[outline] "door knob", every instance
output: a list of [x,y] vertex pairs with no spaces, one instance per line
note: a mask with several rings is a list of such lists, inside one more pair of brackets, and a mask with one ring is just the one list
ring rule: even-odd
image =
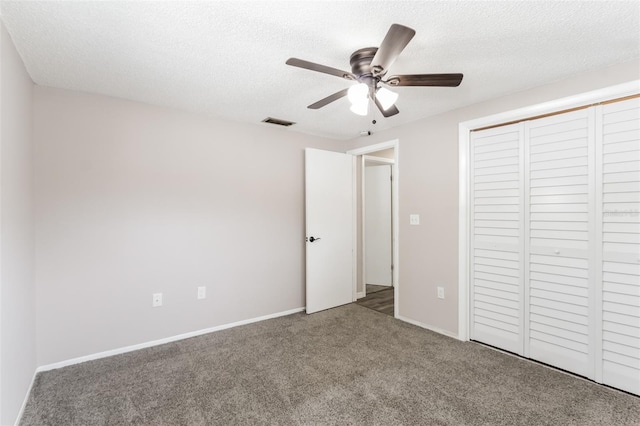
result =
[[312,236],[308,238],[307,241],[312,242],[317,241],[315,240],[319,240],[322,238],[317,237],[319,238],[316,238]]

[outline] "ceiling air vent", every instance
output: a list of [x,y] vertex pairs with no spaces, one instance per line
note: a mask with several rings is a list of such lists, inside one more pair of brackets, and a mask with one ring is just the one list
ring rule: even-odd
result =
[[287,127],[292,125],[295,124],[294,122],[268,117],[261,121],[267,123],[283,126]]

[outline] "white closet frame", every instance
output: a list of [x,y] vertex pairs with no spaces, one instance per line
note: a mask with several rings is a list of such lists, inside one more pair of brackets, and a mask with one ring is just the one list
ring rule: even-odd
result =
[[[640,79],[629,82],[556,100],[501,113],[459,123],[459,259],[459,273],[458,340],[469,341],[469,318],[470,270],[469,254],[470,244],[470,169],[470,134],[472,130],[528,119],[538,116],[575,108],[593,105],[610,100],[640,93]],[[596,382],[601,372],[596,371]],[[602,153],[596,152],[596,157]],[[596,231],[596,236],[601,234]]]

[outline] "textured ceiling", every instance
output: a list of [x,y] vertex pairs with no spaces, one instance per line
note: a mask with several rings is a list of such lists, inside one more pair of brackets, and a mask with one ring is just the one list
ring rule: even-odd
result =
[[[41,85],[84,91],[199,112],[236,121],[256,123],[269,116],[298,122],[288,130],[341,139],[355,138],[362,130],[380,131],[435,114],[553,81],[578,73],[640,58],[640,1],[530,1],[412,2],[394,1],[130,2],[1,2],[2,18],[34,81]],[[392,22],[415,28],[417,34],[391,68],[390,74],[440,73],[461,72],[466,76],[459,88],[395,87],[400,96],[397,105],[401,113],[385,120],[379,113],[362,118],[350,112],[346,97],[318,110],[308,110],[306,106],[352,84],[344,79],[284,65],[287,58],[296,57],[349,71],[349,55],[359,48],[379,45]]]

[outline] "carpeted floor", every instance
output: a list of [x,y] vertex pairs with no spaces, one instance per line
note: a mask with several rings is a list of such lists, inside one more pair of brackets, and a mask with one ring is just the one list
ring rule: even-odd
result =
[[38,374],[22,421],[23,425],[104,425],[127,424],[162,425],[344,425],[638,425],[640,421],[640,399],[474,343],[462,342],[427,331],[357,305],[352,304],[308,316],[302,313],[235,328],[156,347]]

